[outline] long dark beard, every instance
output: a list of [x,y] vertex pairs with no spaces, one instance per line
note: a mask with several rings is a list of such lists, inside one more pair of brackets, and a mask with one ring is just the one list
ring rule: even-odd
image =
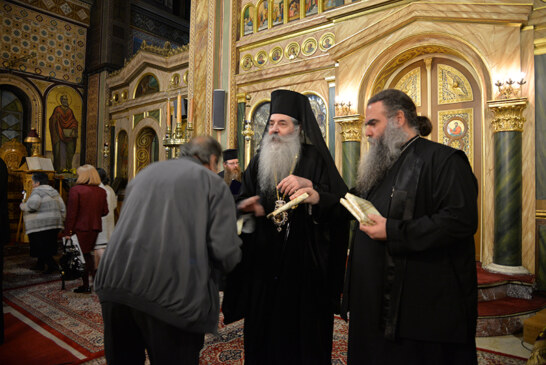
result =
[[299,129],[287,136],[271,135],[268,134],[263,138],[259,156],[259,160],[258,183],[261,190],[267,194],[274,194],[276,190],[276,185],[283,179],[290,174],[295,165],[295,157],[300,155],[301,143],[299,137]]
[[364,195],[368,192],[378,183],[383,179],[387,172],[397,160],[402,152],[401,148],[408,139],[408,134],[401,128],[397,126],[394,119],[389,119],[383,135],[377,139],[369,139],[370,147],[369,151],[362,159],[358,169],[357,182],[356,188],[360,195]]

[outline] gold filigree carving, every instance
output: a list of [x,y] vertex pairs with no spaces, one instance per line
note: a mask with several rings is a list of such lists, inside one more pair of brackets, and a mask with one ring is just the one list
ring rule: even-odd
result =
[[377,79],[374,83],[372,95],[377,93],[385,88],[386,83],[392,74],[402,65],[408,61],[422,55],[429,54],[439,53],[457,55],[455,51],[450,49],[446,47],[438,46],[426,46],[422,47],[419,47],[408,50],[402,53],[387,64],[383,69]]
[[488,106],[494,114],[494,117],[491,123],[494,133],[499,132],[513,131],[522,132],[525,119],[523,116],[523,112],[527,105],[527,98],[514,99],[488,102]]
[[397,83],[394,88],[402,91],[408,95],[414,102],[417,106],[421,106],[421,68],[417,67],[409,72],[400,79]]
[[358,114],[353,115],[343,116],[334,117],[335,123],[339,125],[341,130],[342,142],[349,142],[351,141],[360,142],[362,138],[362,131],[363,117]]
[[438,104],[442,105],[462,102],[473,101],[473,94],[471,86],[468,80],[460,71],[453,67],[439,63],[437,70],[438,76]]

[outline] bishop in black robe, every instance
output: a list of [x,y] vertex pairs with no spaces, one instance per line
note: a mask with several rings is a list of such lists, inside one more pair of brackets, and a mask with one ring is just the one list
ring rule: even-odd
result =
[[[319,224],[314,218],[313,209],[307,204],[301,204],[288,212],[288,220],[279,231],[271,219],[262,216],[255,219],[255,231],[250,234],[243,234],[243,260],[235,272],[229,276],[224,299],[223,310],[227,323],[244,316],[245,364],[307,364],[312,365],[331,364],[331,357],[334,313],[338,308],[346,257],[348,227],[346,222],[339,222],[333,218],[328,224]],[[272,93],[271,114],[282,113],[294,117],[301,123],[303,144],[292,174],[310,180],[317,191],[330,193],[338,198],[344,195],[347,189],[340,176],[327,149],[306,97],[297,93],[283,90]],[[258,182],[260,152],[250,162],[244,173],[240,201],[258,195],[266,214],[275,210],[276,195],[263,191]],[[326,212],[329,207],[325,206],[321,209]]]

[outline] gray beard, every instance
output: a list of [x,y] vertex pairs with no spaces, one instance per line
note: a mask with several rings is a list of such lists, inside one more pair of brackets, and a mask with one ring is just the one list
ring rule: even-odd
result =
[[299,128],[288,136],[270,135],[268,134],[263,138],[259,155],[258,184],[260,189],[268,195],[273,194],[276,190],[276,185],[283,179],[288,176],[295,165],[295,157],[300,155],[301,143],[299,137]]
[[360,195],[364,195],[368,192],[379,182],[383,179],[387,172],[397,160],[402,153],[401,148],[408,139],[408,136],[404,130],[396,125],[394,119],[389,119],[383,135],[377,139],[373,139],[369,138],[370,148],[367,154],[362,158],[358,169],[357,182],[356,188]]

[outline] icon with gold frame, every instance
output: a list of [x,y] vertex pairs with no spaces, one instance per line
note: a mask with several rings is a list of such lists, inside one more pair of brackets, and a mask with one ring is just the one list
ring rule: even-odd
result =
[[326,51],[330,48],[335,45],[335,37],[333,33],[329,32],[322,35],[319,41],[319,47],[322,51]]
[[264,50],[260,50],[254,57],[254,64],[258,67],[262,67],[267,63],[268,59],[268,55],[266,51]]
[[296,42],[291,42],[286,46],[285,51],[287,58],[291,60],[297,58],[300,52],[300,45]]
[[248,55],[243,56],[240,62],[240,65],[243,70],[246,71],[250,70],[252,67],[253,62],[252,57],[250,54],[246,54]]
[[316,52],[317,48],[317,42],[315,38],[311,37],[306,39],[305,39],[303,43],[302,44],[302,48],[301,50],[302,54],[306,56],[310,56]]
[[175,87],[179,85],[180,81],[180,75],[178,73],[174,73],[176,74],[173,74],[170,80],[170,83],[172,87]]
[[281,47],[277,46],[270,51],[269,57],[272,63],[275,64],[281,61],[283,57],[283,50]]

